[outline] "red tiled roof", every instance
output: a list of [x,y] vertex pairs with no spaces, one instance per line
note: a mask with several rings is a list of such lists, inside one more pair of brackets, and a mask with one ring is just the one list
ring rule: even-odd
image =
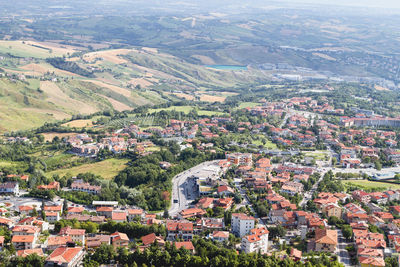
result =
[[56,249],[48,256],[47,261],[55,262],[60,263],[70,263],[75,256],[82,251],[83,248],[81,247],[60,247]]
[[155,233],[152,233],[145,236],[142,236],[141,239],[143,243],[143,245],[147,246],[148,245],[153,244],[156,239],[156,237]]
[[194,250],[194,247],[191,241],[186,241],[182,242],[176,242],[174,243],[177,249],[181,249],[179,248],[184,247],[186,249],[190,250]]

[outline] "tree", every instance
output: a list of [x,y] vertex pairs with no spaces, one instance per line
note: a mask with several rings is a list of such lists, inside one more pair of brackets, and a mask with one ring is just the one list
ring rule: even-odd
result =
[[342,229],[343,237],[346,238],[348,240],[352,237],[353,233],[352,229],[350,225],[343,225],[341,231]]
[[64,199],[63,206],[63,214],[66,215],[68,210],[68,204],[67,199]]
[[283,226],[279,225],[275,227],[272,227],[268,228],[269,232],[269,237],[270,235],[271,239],[278,237],[284,237],[286,234],[286,230]]
[[169,214],[168,209],[165,209],[164,211],[163,218],[168,219],[169,218]]

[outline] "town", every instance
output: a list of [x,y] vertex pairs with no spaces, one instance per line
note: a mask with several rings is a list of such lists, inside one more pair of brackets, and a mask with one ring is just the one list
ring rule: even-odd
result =
[[104,180],[100,174],[107,169],[97,171],[98,175],[83,171],[73,175],[65,172],[48,176],[42,174],[53,168],[47,159],[30,160],[29,169],[2,167],[0,190],[2,195],[0,243],[4,250],[22,261],[35,254],[48,266],[76,266],[92,264],[129,263],[130,257],[143,257],[145,253],[178,253],[174,249],[192,256],[199,255],[205,245],[237,252],[240,257],[257,253],[264,256],[301,263],[314,263],[324,257],[324,262],[336,262],[345,266],[386,266],[391,262],[397,262],[400,248],[400,183],[399,118],[380,115],[371,110],[357,108],[341,109],[328,98],[292,97],[276,102],[263,99],[228,114],[198,116],[159,108],[145,118],[166,118],[153,125],[142,126],[144,119],[132,121],[125,120],[122,127],[114,127],[112,131],[61,132],[65,127],[52,125],[53,139],[45,141],[41,136],[49,135],[46,128],[33,134],[8,136],[3,139],[3,148],[15,149],[15,161],[20,150],[29,155],[36,145],[49,150],[60,150],[77,164],[95,164],[114,159],[128,158],[132,161],[112,179],[113,183]]

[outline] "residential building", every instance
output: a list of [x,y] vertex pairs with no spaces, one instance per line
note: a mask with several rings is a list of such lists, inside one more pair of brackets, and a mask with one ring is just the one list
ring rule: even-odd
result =
[[73,229],[69,226],[65,226],[67,227],[62,228],[59,233],[60,236],[70,236],[72,241],[72,242],[79,243],[83,246],[84,244],[85,246],[85,229]]
[[211,236],[211,237],[214,241],[221,242],[228,241],[229,237],[229,232],[227,231],[214,231]]
[[143,217],[144,213],[142,209],[128,209],[128,216],[127,218],[129,222],[134,221],[136,219],[141,219]]
[[237,236],[242,237],[246,235],[250,232],[251,229],[254,229],[255,225],[255,218],[251,216],[247,216],[246,214],[240,213],[235,213],[233,214],[232,215],[232,232]]
[[80,180],[72,183],[70,188],[71,188],[72,191],[79,191],[88,193],[93,194],[99,194],[101,191],[101,186],[90,185],[89,183],[86,183],[81,180]]
[[12,194],[16,196],[19,196],[19,183],[17,182],[7,182],[0,184],[0,194]]
[[80,266],[81,263],[84,255],[84,252],[82,247],[60,247],[56,249],[47,257],[47,258],[45,262],[45,266],[52,266],[71,267]]
[[241,249],[246,253],[259,252],[263,254],[267,253],[268,249],[268,237],[269,231],[264,227],[260,227],[262,228],[257,228],[251,229],[249,234],[243,237],[241,243]]
[[112,244],[115,248],[120,247],[128,247],[129,243],[129,239],[127,235],[124,233],[116,232],[110,235]]
[[35,247],[36,243],[36,237],[33,235],[14,235],[11,241],[14,247],[18,250],[32,249]]
[[335,230],[316,228],[315,231],[315,251],[324,252],[329,252],[333,253],[337,251],[336,250],[338,242],[337,231]]
[[192,240],[193,236],[193,223],[186,221],[167,221],[166,225],[168,234],[167,235],[167,240],[172,241],[178,239],[188,240]]

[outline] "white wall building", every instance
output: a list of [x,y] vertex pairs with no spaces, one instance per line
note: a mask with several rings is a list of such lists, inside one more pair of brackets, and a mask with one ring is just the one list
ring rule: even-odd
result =
[[267,229],[264,227],[261,228],[257,228],[251,230],[249,235],[247,235],[242,238],[241,247],[242,251],[246,253],[259,252],[263,254],[268,252],[268,237],[269,233]]
[[250,230],[255,228],[255,218],[242,213],[235,213],[233,214],[232,215],[232,232],[237,236],[242,237],[248,234],[249,234]]

